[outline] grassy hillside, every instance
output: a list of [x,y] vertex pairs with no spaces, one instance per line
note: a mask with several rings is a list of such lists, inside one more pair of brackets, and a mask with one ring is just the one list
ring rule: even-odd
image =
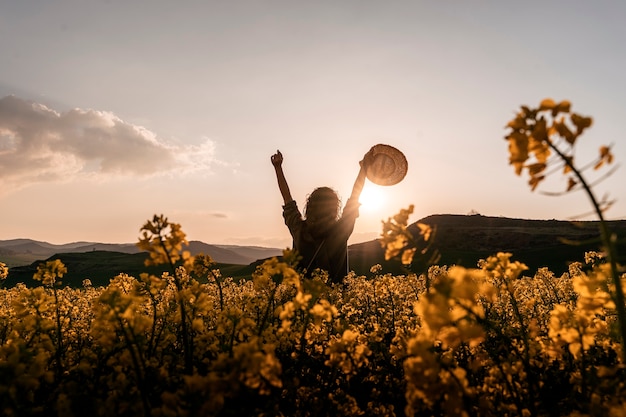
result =
[[[125,273],[138,278],[140,273],[145,272],[160,275],[164,272],[171,272],[168,266],[145,267],[144,262],[148,255],[144,253],[129,254],[120,252],[98,251],[91,251],[82,253],[65,253],[55,255],[47,259],[60,259],[65,265],[68,271],[62,280],[63,285],[75,287],[81,287],[84,279],[90,279],[94,286],[104,286],[109,284],[110,279],[121,273]],[[37,261],[29,265],[11,268],[6,282],[6,286],[13,286],[21,281],[28,286],[41,285],[31,278],[42,261]],[[217,268],[226,271],[232,271],[236,276],[237,270],[246,266],[217,263]]]

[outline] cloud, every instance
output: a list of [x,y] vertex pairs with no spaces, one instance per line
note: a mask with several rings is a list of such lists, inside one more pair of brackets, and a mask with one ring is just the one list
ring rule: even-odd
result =
[[169,212],[176,216],[189,216],[199,218],[203,218],[210,217],[220,219],[228,219],[231,217],[228,213],[216,211],[211,211],[200,209],[196,210],[182,209],[175,209]]
[[228,218],[229,216],[227,214],[218,212],[214,212],[209,215],[215,218]]
[[143,176],[173,172],[179,173],[209,169],[215,154],[214,144],[208,138],[203,144],[184,146],[168,144],[162,141],[152,132],[142,127],[124,121],[112,113],[93,110],[74,109],[61,113],[40,104],[24,100],[12,95],[0,99],[0,181],[6,186],[18,188],[36,182],[65,180],[78,175],[120,175]]
[[224,244],[230,244],[244,246],[256,246],[261,247],[283,249],[292,247],[292,242],[290,238],[266,236],[255,236],[253,237],[230,237],[225,240]]

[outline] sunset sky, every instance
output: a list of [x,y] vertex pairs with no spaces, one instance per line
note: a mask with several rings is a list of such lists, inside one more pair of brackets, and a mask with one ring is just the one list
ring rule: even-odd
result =
[[[536,105],[545,97],[571,100],[574,111],[595,117],[593,127],[583,135],[576,155],[582,163],[595,157],[600,144],[612,145],[617,162],[626,163],[626,3],[619,1],[312,1],[171,1],[149,0],[0,1],[0,239],[29,238],[61,244],[77,241],[135,242],[144,221],[160,213],[182,226],[189,239],[213,243],[287,247],[292,242],[281,215],[282,200],[269,157],[279,148],[285,157],[284,170],[294,198],[302,208],[307,195],[317,186],[329,185],[347,200],[364,152],[377,143],[391,144],[404,152],[410,166],[404,181],[388,188],[366,184],[361,212],[351,243],[374,239],[380,232],[381,221],[414,203],[413,221],[432,214],[477,212],[484,215],[536,219],[568,219],[592,210],[583,192],[554,198],[529,190],[526,177],[517,177],[509,164],[504,127],[522,104]],[[598,195],[618,200],[606,214],[609,219],[626,219],[626,166],[596,187]],[[566,187],[566,178],[559,176],[539,189],[558,192]]]

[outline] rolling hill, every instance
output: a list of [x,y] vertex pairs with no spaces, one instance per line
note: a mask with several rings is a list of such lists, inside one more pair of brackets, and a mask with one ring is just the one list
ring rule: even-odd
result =
[[[538,268],[546,267],[558,275],[566,272],[570,261],[584,261],[584,252],[591,250],[600,250],[598,221],[575,222],[552,220],[531,220],[475,215],[432,215],[418,221],[429,225],[435,230],[429,243],[421,242],[424,254],[416,257],[410,269],[415,272],[424,272],[431,263],[475,267],[478,261],[501,251],[513,253],[513,259],[525,263],[529,268],[528,275],[533,274]],[[6,285],[14,285],[17,281],[33,286],[32,276],[41,260],[59,258],[67,265],[68,273],[62,281],[67,285],[80,286],[83,279],[89,278],[94,285],[106,285],[110,279],[121,272],[136,276],[141,272],[161,273],[166,268],[146,268],[143,264],[146,254],[138,251],[133,244],[118,245],[81,242],[64,245],[56,245],[24,239],[0,242],[0,260],[10,265],[7,259],[16,259],[29,257],[34,259],[12,267]],[[223,275],[238,278],[249,278],[256,267],[264,259],[282,254],[280,249],[249,246],[211,245],[197,241],[191,241],[188,249],[192,254],[203,253],[210,255],[217,263]],[[408,272],[397,260],[384,261],[384,249],[377,240],[349,245],[350,267],[358,274],[371,276],[370,269],[373,264],[381,264],[385,272],[404,274]],[[618,261],[626,265],[626,220],[609,222],[610,229],[618,236]],[[408,228],[418,237],[416,223]]]
[[[434,232],[429,243],[421,242],[421,249],[425,249],[425,253],[415,258],[412,267],[413,271],[425,271],[431,262],[441,265],[458,265],[466,267],[476,267],[478,261],[498,252],[512,252],[512,259],[525,263],[529,268],[528,274],[532,274],[542,267],[547,267],[558,276],[568,270],[568,265],[573,261],[584,262],[584,253],[591,250],[601,250],[599,222],[595,221],[576,222],[553,220],[532,220],[476,215],[446,215],[428,216],[418,221],[432,226]],[[350,246],[351,266],[357,273],[366,274],[369,270],[371,259],[378,259],[385,269],[395,273],[406,272],[397,261],[384,262],[384,252],[377,241],[373,241]],[[609,228],[618,236],[618,261],[626,265],[626,220],[609,221]],[[415,237],[419,235],[417,225],[413,223],[409,228]]]

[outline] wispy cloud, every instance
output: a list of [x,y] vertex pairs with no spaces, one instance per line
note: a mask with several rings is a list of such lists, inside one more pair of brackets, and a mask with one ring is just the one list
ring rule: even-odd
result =
[[206,218],[208,217],[222,219],[227,219],[231,218],[231,215],[225,212],[216,211],[199,209],[195,210],[192,209],[178,208],[168,212],[172,215],[177,217],[182,216],[200,218]]
[[11,95],[0,99],[0,180],[5,188],[18,188],[37,182],[66,180],[77,175],[119,175],[142,176],[174,172],[181,173],[191,171],[208,170],[215,161],[215,146],[208,138],[201,145],[173,145],[160,140],[156,134],[142,127],[126,122],[110,112],[92,110],[74,109],[60,113],[41,104],[25,100]]
[[216,212],[212,213],[209,215],[215,218],[223,218],[225,219],[229,217],[226,213]]

